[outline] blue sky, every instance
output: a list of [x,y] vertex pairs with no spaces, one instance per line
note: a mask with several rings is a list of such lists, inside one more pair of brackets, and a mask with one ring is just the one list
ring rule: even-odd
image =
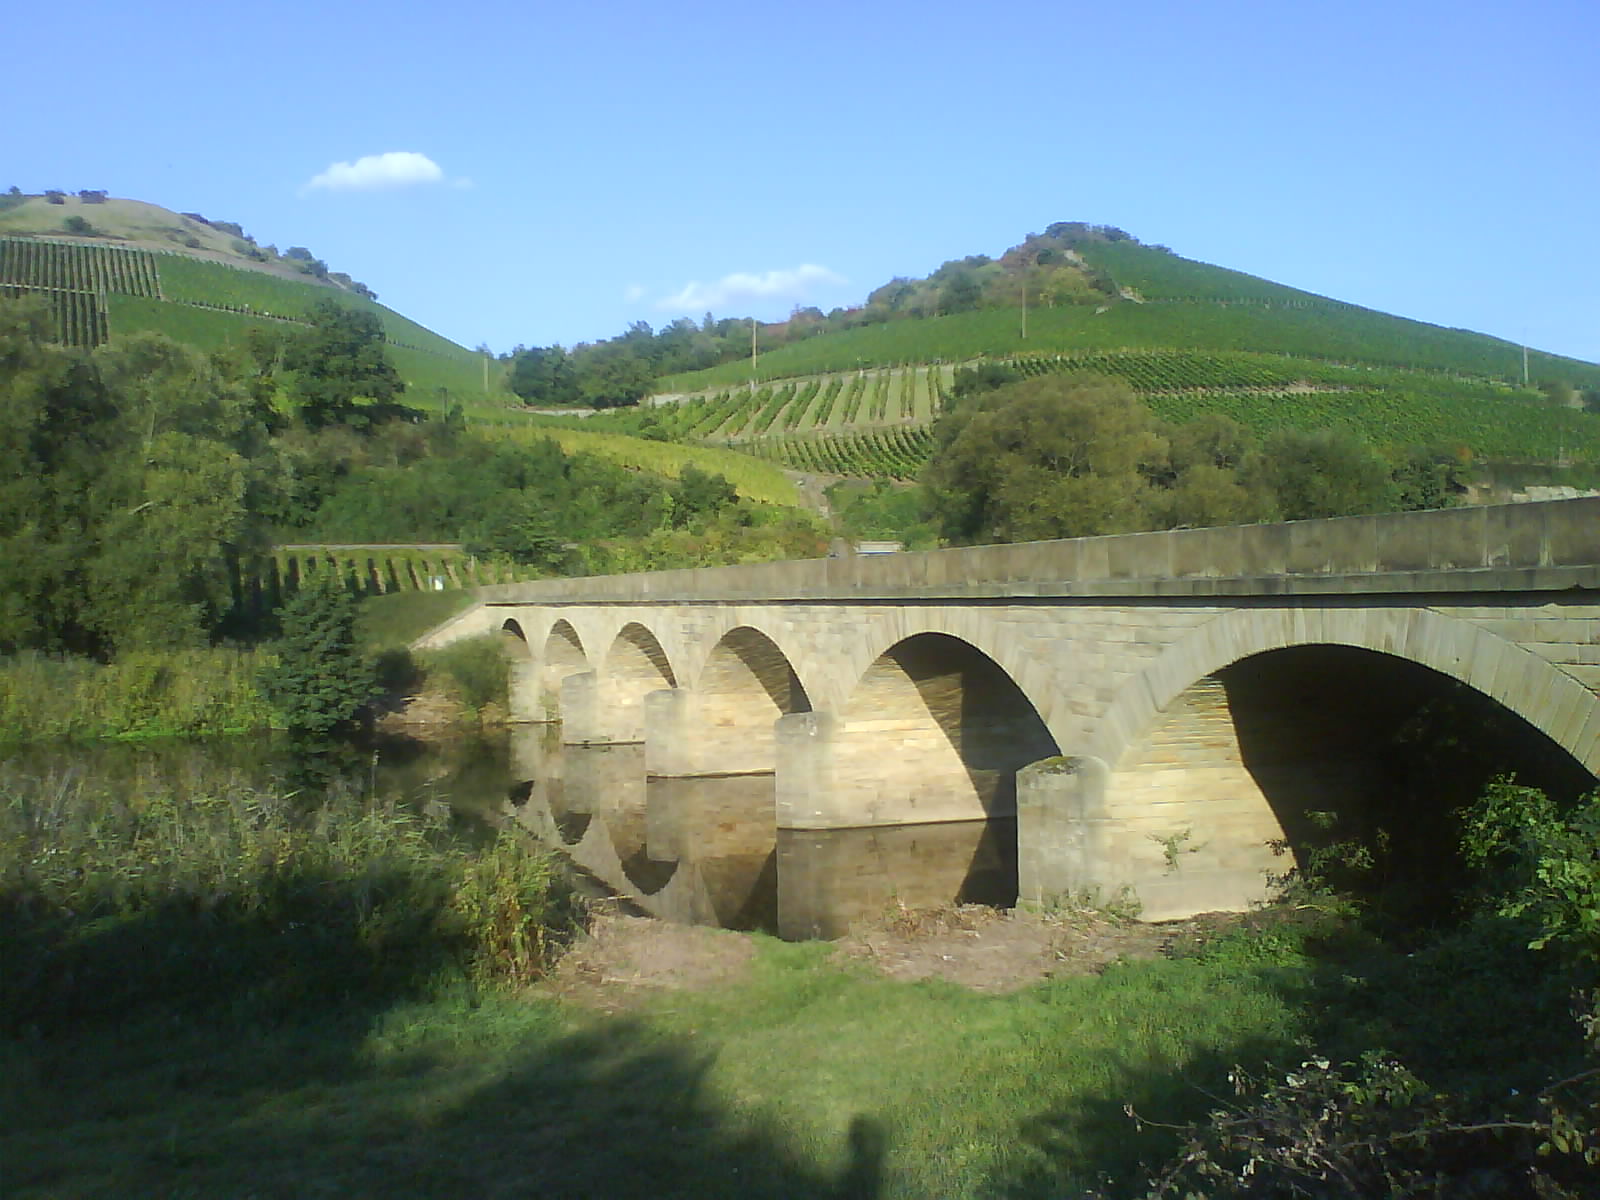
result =
[[1000,251],[1056,220],[1103,221],[1186,255],[1384,310],[1600,361],[1600,5],[1591,0],[1514,3],[1041,3],[575,4],[177,3],[26,5],[7,19],[13,107],[0,137],[0,186],[94,188],[240,223],[262,242],[302,246],[373,287],[389,305],[465,345],[568,344],[705,311],[779,319],[795,304],[849,305],[895,274],[922,275],[949,258]]

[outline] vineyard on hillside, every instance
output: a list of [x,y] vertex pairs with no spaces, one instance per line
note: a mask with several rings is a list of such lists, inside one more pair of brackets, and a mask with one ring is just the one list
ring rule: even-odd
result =
[[587,420],[587,427],[632,435],[741,448],[783,435],[926,424],[937,415],[949,390],[953,367],[906,367],[782,381],[757,388],[737,387],[694,395],[648,407],[601,412]]
[[[1160,302],[1028,309],[1026,338],[1022,337],[1020,309],[996,309],[862,326],[785,345],[763,353],[758,367],[768,381],[906,364],[951,363],[1026,355],[1082,354],[1164,350],[1267,353],[1329,363],[1431,371],[1512,382],[1521,380],[1524,350],[1518,345],[1467,331],[1448,329],[1334,302],[1294,304],[1173,300]],[[1579,387],[1600,387],[1600,365],[1529,351],[1530,379],[1559,379]],[[749,364],[728,363],[660,381],[661,390],[688,393],[747,384]]]
[[747,499],[789,507],[799,502],[795,486],[772,462],[717,447],[675,444],[575,427],[566,420],[535,418],[532,422],[521,420],[494,426],[485,421],[475,427],[482,430],[494,429],[496,435],[514,442],[529,443],[548,438],[556,440],[567,454],[586,453],[669,479],[676,479],[685,467],[691,465],[704,472],[721,474]]
[[[1492,380],[1397,368],[1357,365],[1242,351],[1182,351],[1168,349],[1020,356],[1002,360],[1022,376],[1085,372],[1122,379],[1162,418],[1179,423],[1207,413],[1221,413],[1262,434],[1281,428],[1349,427],[1378,445],[1395,448],[1440,447],[1500,461],[1600,462],[1600,418],[1579,411],[1552,408],[1540,392]],[[932,447],[930,427],[951,387],[954,367],[858,370],[699,393],[650,408],[609,412],[592,417],[587,426],[665,440],[736,447],[798,471],[907,480],[919,474]]]
[[481,400],[486,390],[484,358],[366,298],[319,284],[168,252],[35,238],[0,237],[0,294],[9,298],[40,297],[50,308],[57,338],[66,344],[90,348],[113,336],[154,330],[209,351],[240,340],[249,328],[278,329],[285,323],[303,324],[315,303],[331,299],[344,306],[372,311],[379,317],[397,369],[409,385],[412,403],[428,404],[441,392],[466,400]]
[[783,436],[754,443],[749,452],[796,470],[838,476],[911,480],[920,474],[932,449],[932,434],[926,426],[842,433]]

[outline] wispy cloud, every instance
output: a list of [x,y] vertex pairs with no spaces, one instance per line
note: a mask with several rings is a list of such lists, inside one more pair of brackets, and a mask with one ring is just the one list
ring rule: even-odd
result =
[[667,311],[686,312],[713,311],[740,302],[780,299],[797,301],[805,298],[814,287],[843,285],[848,282],[843,276],[823,266],[807,263],[794,268],[773,270],[760,274],[736,272],[710,283],[692,281],[678,291],[657,301],[656,308]]
[[[336,161],[305,184],[301,192],[317,190],[346,191],[391,189],[447,182],[442,168],[426,155],[412,151],[394,151],[361,157],[352,162]],[[460,187],[470,186],[470,180],[459,179],[450,181],[451,186]]]
[[643,299],[646,293],[646,289],[641,285],[634,283],[628,285],[624,290],[624,301],[627,303],[635,303]]

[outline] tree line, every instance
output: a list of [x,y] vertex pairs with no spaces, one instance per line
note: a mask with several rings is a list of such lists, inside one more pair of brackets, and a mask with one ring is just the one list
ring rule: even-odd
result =
[[1109,275],[1084,263],[1073,248],[1088,241],[1109,242],[1136,240],[1116,227],[1058,221],[996,259],[980,254],[946,262],[923,279],[897,277],[871,293],[863,305],[835,308],[826,313],[814,306],[796,306],[784,322],[760,322],[753,318],[716,318],[708,311],[700,322],[679,317],[658,331],[638,320],[616,337],[572,346],[518,346],[503,358],[508,389],[532,406],[609,408],[636,404],[653,390],[658,379],[760,354],[796,341],[871,324],[1019,305],[1025,302],[1050,307],[1060,304],[1102,304],[1117,299],[1118,289]]
[[109,658],[126,649],[167,649],[269,635],[273,619],[246,611],[237,590],[238,565],[279,541],[461,541],[480,553],[503,555],[552,572],[614,569],[815,554],[824,543],[815,523],[743,501],[723,477],[686,468],[677,480],[658,478],[539,439],[525,445],[469,428],[459,408],[428,414],[407,405],[375,315],[326,303],[312,312],[308,326],[256,332],[246,345],[209,355],[155,333],[116,338],[90,352],[53,343],[46,309],[34,300],[0,302],[0,654],[28,649]]

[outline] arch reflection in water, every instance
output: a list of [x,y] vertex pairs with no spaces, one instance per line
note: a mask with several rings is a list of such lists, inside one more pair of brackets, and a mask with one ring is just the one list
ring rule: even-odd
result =
[[645,779],[639,746],[579,747],[563,744],[558,730],[529,727],[513,735],[513,760],[525,801],[515,809],[520,822],[548,844],[562,849],[579,867],[644,910],[665,920],[774,932],[791,939],[841,936],[853,922],[882,915],[896,901],[918,907],[965,901],[1009,905],[1016,899],[1015,828],[1009,820],[801,832],[776,829],[773,775]]
[[857,922],[881,917],[895,905],[919,910],[954,903],[979,903],[1010,908],[1017,899],[1015,819],[990,820],[815,831],[779,829],[777,845],[778,933],[787,940],[841,937]]

